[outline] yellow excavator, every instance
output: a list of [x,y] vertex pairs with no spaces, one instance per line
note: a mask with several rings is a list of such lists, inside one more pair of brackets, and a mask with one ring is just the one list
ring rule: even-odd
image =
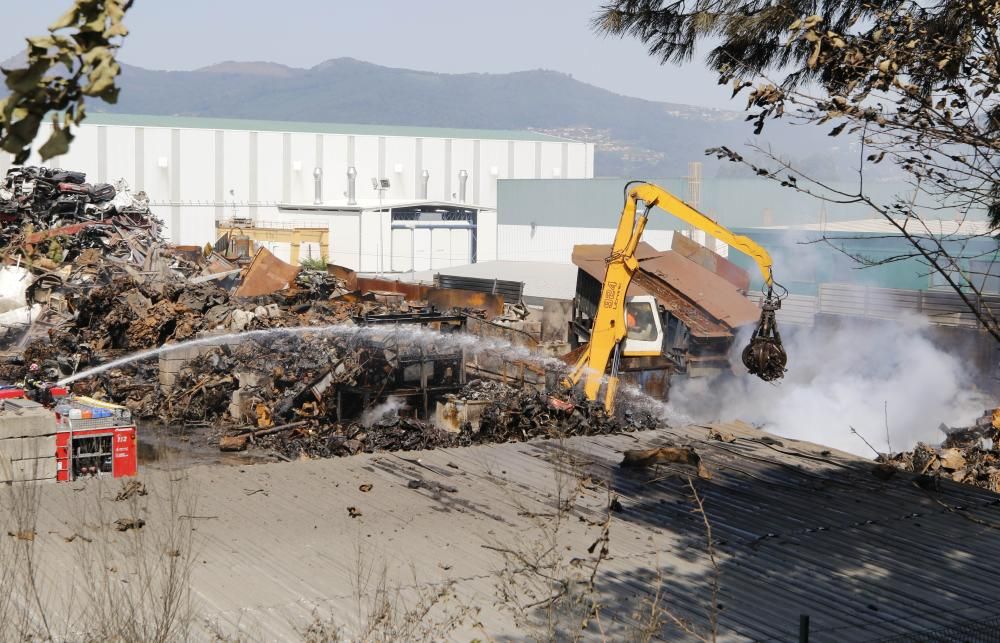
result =
[[[742,361],[751,373],[766,381],[780,379],[785,374],[787,359],[776,324],[775,313],[780,307],[780,298],[775,292],[771,259],[767,251],[748,237],[735,234],[660,187],[646,182],[631,182],[626,185],[625,204],[617,229],[611,254],[606,260],[607,269],[591,331],[590,340],[564,382],[567,387],[574,387],[583,379],[583,391],[588,399],[597,401],[607,371],[607,382],[602,402],[609,413],[613,412],[622,357],[645,356],[660,353],[662,336],[651,323],[657,319],[653,297],[634,297],[626,304],[626,294],[639,264],[635,254],[651,210],[657,206],[688,224],[746,254],[754,260],[761,272],[767,289],[761,304],[761,317],[750,341],[742,353]],[[637,216],[640,202],[644,210]]]

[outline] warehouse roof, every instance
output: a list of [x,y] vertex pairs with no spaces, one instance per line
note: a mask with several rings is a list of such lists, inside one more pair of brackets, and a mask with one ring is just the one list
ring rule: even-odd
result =
[[101,113],[89,112],[84,124],[118,126],[207,129],[310,133],[373,136],[513,140],[551,142],[576,142],[567,139],[530,131],[432,127],[391,125],[324,123],[205,117]]
[[[611,514],[609,556],[600,567],[601,625],[610,640],[625,638],[653,592],[662,589],[661,607],[705,630],[713,576],[702,517],[693,511],[691,480],[704,504],[719,566],[718,612],[720,640],[796,640],[800,614],[810,615],[813,641],[855,641],[936,629],[996,616],[1000,578],[993,571],[1000,554],[1000,498],[983,490],[944,481],[938,490],[921,489],[903,472],[884,482],[872,475],[873,463],[852,455],[784,438],[778,440],[740,422],[628,434],[236,467],[200,466],[187,469],[187,484],[199,493],[197,513],[183,519],[194,528],[196,557],[191,586],[205,622],[228,628],[243,626],[263,640],[290,638],[316,615],[332,612],[348,627],[358,606],[353,589],[360,565],[387,562],[395,579],[410,587],[455,582],[453,596],[483,609],[475,616],[494,639],[527,636],[496,603],[497,570],[504,566],[499,548],[518,549],[545,541],[539,526],[570,496],[577,501],[559,536],[560,552],[569,559],[588,560],[609,500],[601,481],[608,483],[622,506]],[[53,581],[45,588],[65,588],[83,542],[65,542],[76,527],[71,521],[103,491],[97,482],[45,486],[36,538],[37,560]],[[689,465],[663,464],[654,469],[623,469],[619,464],[625,450],[689,444],[700,454],[710,479],[698,478]],[[164,527],[166,472],[147,469],[144,476],[151,495],[144,533]],[[113,520],[128,506],[106,499],[104,519]],[[569,495],[559,495],[558,480],[568,478]],[[109,532],[124,544],[131,534]]]

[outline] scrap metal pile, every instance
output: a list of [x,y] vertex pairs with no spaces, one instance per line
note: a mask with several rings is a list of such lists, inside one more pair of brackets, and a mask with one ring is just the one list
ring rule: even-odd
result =
[[[56,381],[136,353],[198,338],[204,342],[178,353],[130,361],[73,381],[75,391],[126,405],[136,417],[163,424],[199,427],[199,435],[227,450],[256,445],[286,458],[339,456],[365,451],[412,449],[579,434],[601,434],[648,427],[652,419],[637,416],[607,417],[602,407],[563,393],[540,392],[523,381],[521,389],[483,381],[465,382],[467,347],[444,334],[422,331],[399,320],[411,314],[422,325],[455,331],[478,301],[457,290],[448,292],[453,309],[441,314],[425,301],[407,301],[399,294],[365,290],[325,272],[290,266],[263,248],[243,260],[227,254],[225,244],[205,248],[167,245],[143,194],[133,196],[126,187],[88,186],[82,173],[19,167],[9,173],[0,194],[0,261],[0,381],[14,383],[29,377],[29,364],[41,365],[40,379]],[[449,432],[431,420],[434,404],[444,398],[488,401],[480,421]]]
[[474,379],[452,397],[461,400],[487,400],[487,405],[477,423],[463,422],[457,432],[448,431],[431,421],[418,420],[408,415],[413,410],[391,400],[354,420],[342,422],[307,421],[262,431],[240,433],[231,445],[242,449],[245,440],[260,448],[276,452],[286,458],[347,456],[362,452],[413,450],[495,443],[524,441],[532,439],[582,435],[601,435],[654,428],[657,422],[652,415],[637,412],[621,417],[609,417],[600,403],[588,401],[573,393],[563,392],[556,394]]
[[122,189],[107,183],[93,185],[86,182],[86,174],[79,172],[27,166],[11,168],[7,173],[0,189],[0,220],[4,224],[0,234],[0,245],[7,246],[24,231],[26,224],[38,229],[47,229],[84,221],[92,221],[106,218],[129,204],[128,200],[117,200],[116,196]]
[[[16,199],[1,202],[15,219],[3,231],[1,289],[0,341],[5,349],[20,348],[0,369],[0,377],[13,382],[24,376],[27,363],[41,363],[45,377],[55,380],[127,353],[189,339],[203,332],[238,331],[310,323],[335,323],[348,318],[357,306],[335,305],[326,300],[300,304],[318,292],[334,293],[341,283],[322,272],[303,276],[298,269],[279,295],[236,298],[234,289],[241,283],[239,266],[222,255],[195,247],[174,247],[166,245],[161,235],[161,222],[151,214],[144,196],[133,197],[123,189],[107,207],[95,208],[90,202],[72,211],[65,209],[63,196],[54,201],[38,196],[40,178],[30,194],[21,178]],[[20,171],[35,176],[84,175],[50,170]]]
[[1000,493],[1000,409],[986,410],[972,427],[956,429],[944,428],[947,436],[941,446],[936,448],[920,442],[912,451],[877,457],[879,464],[875,475],[888,476],[898,470],[917,474],[916,482],[925,488],[936,489],[942,479],[975,486]]

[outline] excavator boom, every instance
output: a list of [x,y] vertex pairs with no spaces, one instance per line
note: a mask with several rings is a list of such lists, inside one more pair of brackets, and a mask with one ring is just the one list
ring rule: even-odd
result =
[[[589,343],[567,378],[566,385],[573,386],[583,380],[583,390],[588,399],[597,400],[605,373],[611,366],[603,401],[607,410],[612,412],[618,383],[618,373],[627,331],[625,311],[626,293],[638,266],[635,253],[647,223],[649,212],[657,206],[690,225],[742,252],[754,260],[762,275],[767,288],[767,294],[762,304],[762,315],[749,345],[743,351],[743,361],[751,373],[768,382],[783,376],[787,359],[776,327],[775,312],[780,306],[780,299],[775,296],[771,257],[766,250],[748,237],[735,234],[658,186],[643,182],[632,182],[627,185],[625,203],[617,229],[591,332]],[[637,216],[640,202],[644,205],[643,212]]]

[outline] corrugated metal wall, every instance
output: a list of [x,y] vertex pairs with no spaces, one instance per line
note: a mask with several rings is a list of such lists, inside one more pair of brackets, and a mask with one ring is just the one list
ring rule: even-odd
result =
[[[975,329],[979,326],[977,319],[959,295],[951,290],[933,290],[927,291],[881,288],[839,283],[820,284],[818,296],[790,295],[784,300],[778,314],[778,322],[800,325],[813,325],[816,314],[870,319],[897,320],[913,315],[925,316],[932,324]],[[1000,315],[1000,296],[985,296],[982,304]],[[757,303],[761,300],[760,292],[753,292],[748,296]]]

